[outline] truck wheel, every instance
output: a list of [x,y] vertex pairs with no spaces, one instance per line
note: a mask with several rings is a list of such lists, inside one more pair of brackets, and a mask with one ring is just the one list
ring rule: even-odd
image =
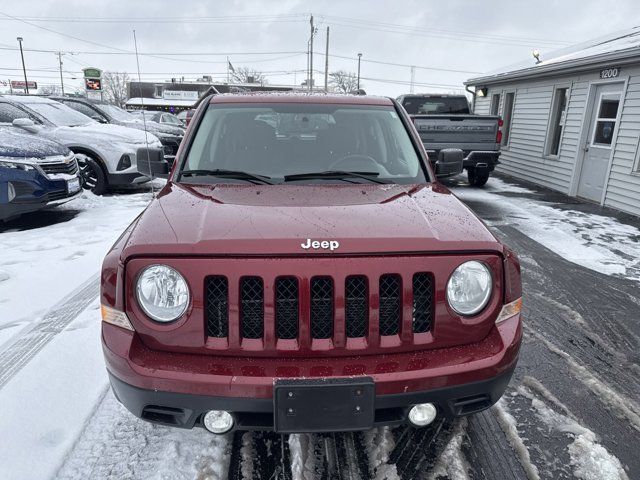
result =
[[469,185],[476,187],[480,187],[484,186],[487,182],[489,178],[489,172],[484,172],[482,173],[476,172],[475,168],[470,168],[467,170]]
[[100,166],[95,160],[88,156],[83,154],[76,155],[82,180],[83,188],[91,191],[97,195],[101,195],[105,193],[107,189],[106,175]]

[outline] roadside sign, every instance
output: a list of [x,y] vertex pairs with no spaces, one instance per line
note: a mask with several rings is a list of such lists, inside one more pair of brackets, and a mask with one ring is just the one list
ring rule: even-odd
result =
[[[23,81],[13,81],[12,79],[11,84],[12,89],[13,88],[20,89],[25,89],[25,82]],[[33,89],[33,90],[37,89],[37,82],[32,81],[28,81],[27,85],[29,89]]]
[[85,78],[85,89],[88,91],[101,91],[102,89],[101,83],[101,79],[97,78]]

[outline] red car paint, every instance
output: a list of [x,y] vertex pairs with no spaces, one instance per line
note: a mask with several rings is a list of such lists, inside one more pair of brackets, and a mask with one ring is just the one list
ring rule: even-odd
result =
[[[219,397],[271,399],[275,379],[284,378],[371,376],[377,395],[405,394],[490,380],[514,370],[522,335],[520,312],[496,325],[496,320],[504,305],[521,298],[520,268],[516,257],[492,235],[482,222],[445,187],[437,182],[414,185],[377,184],[263,185],[237,184],[189,185],[174,182],[175,170],[162,190],[140,217],[126,230],[107,255],[102,268],[101,303],[126,314],[135,332],[103,322],[102,338],[107,368],[112,376],[128,385],[147,390]],[[309,297],[301,294],[298,338],[276,339],[272,283],[281,276],[295,276],[304,292],[313,276],[331,276],[335,286],[343,285],[347,275],[365,274],[370,282],[369,323],[366,337],[347,338],[345,334],[345,297],[336,286],[334,302],[334,332],[330,339],[311,338],[308,315]],[[137,276],[145,266],[160,263],[173,267],[185,277],[191,290],[191,304],[183,317],[169,324],[158,324],[145,316],[134,295]],[[458,316],[448,305],[445,294],[447,282],[454,269],[466,260],[480,260],[489,267],[494,281],[493,295],[481,313],[469,318]],[[239,279],[257,274],[265,281],[263,338],[241,338],[237,303]],[[229,332],[226,338],[208,338],[205,329],[205,302],[203,286],[206,276],[219,273],[229,279]],[[391,272],[401,277],[401,324],[397,335],[381,335],[378,326],[379,296],[374,279]],[[210,103],[302,102],[393,105],[392,100],[357,96],[239,95],[214,97]],[[412,332],[412,274],[425,271],[433,275],[433,327],[425,333]],[[198,109],[174,164],[178,166],[206,108],[206,103]],[[300,248],[305,239],[339,240],[339,250]],[[425,160],[423,146],[409,120],[405,125]],[[428,161],[423,166],[433,178]]]

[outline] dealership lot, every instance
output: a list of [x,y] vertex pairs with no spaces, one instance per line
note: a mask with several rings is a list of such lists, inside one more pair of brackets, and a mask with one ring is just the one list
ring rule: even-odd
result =
[[119,405],[108,388],[99,342],[98,274],[102,257],[127,224],[141,212],[152,196],[149,187],[101,198],[89,193],[57,210],[34,213],[3,225],[1,234],[0,285],[13,293],[0,304],[0,399],[4,413],[0,420],[0,464],[17,478],[227,478],[251,478],[251,471],[309,479],[339,471],[378,478],[634,478],[640,471],[640,463],[632,447],[640,429],[638,362],[639,261],[640,221],[503,178],[491,179],[485,189],[471,189],[461,177],[447,183],[489,226],[495,234],[517,251],[523,266],[525,301],[525,341],[515,378],[502,401],[488,411],[453,424],[437,423],[426,429],[380,429],[363,434],[277,436],[239,433],[218,437],[200,429],[185,431],[147,424],[134,418]]

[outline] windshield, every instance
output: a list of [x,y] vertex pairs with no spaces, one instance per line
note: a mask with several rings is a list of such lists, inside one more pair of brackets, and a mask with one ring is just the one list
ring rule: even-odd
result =
[[434,96],[416,97],[405,97],[401,103],[409,115],[424,114],[470,114],[469,105],[466,97],[442,96],[432,95]]
[[124,121],[130,121],[135,120],[129,113],[122,109],[118,107],[112,105],[104,104],[100,104],[96,106],[102,110],[108,115],[117,120]]
[[[203,172],[209,171],[228,170],[266,176],[274,183],[293,181],[300,183],[336,182],[367,183],[367,176],[334,177],[317,175],[298,178],[294,176],[307,173],[346,172],[364,173],[382,183],[421,183],[426,181],[419,157],[404,125],[392,106],[369,106],[301,104],[251,104],[210,106],[200,125],[181,171],[199,172],[199,177],[178,176],[180,182],[203,183]],[[225,178],[224,182],[242,182],[242,180]],[[211,182],[221,181],[212,174]]]
[[96,123],[90,118],[67,106],[60,103],[36,103],[27,103],[26,106],[39,114],[47,120],[57,126],[76,126]]

